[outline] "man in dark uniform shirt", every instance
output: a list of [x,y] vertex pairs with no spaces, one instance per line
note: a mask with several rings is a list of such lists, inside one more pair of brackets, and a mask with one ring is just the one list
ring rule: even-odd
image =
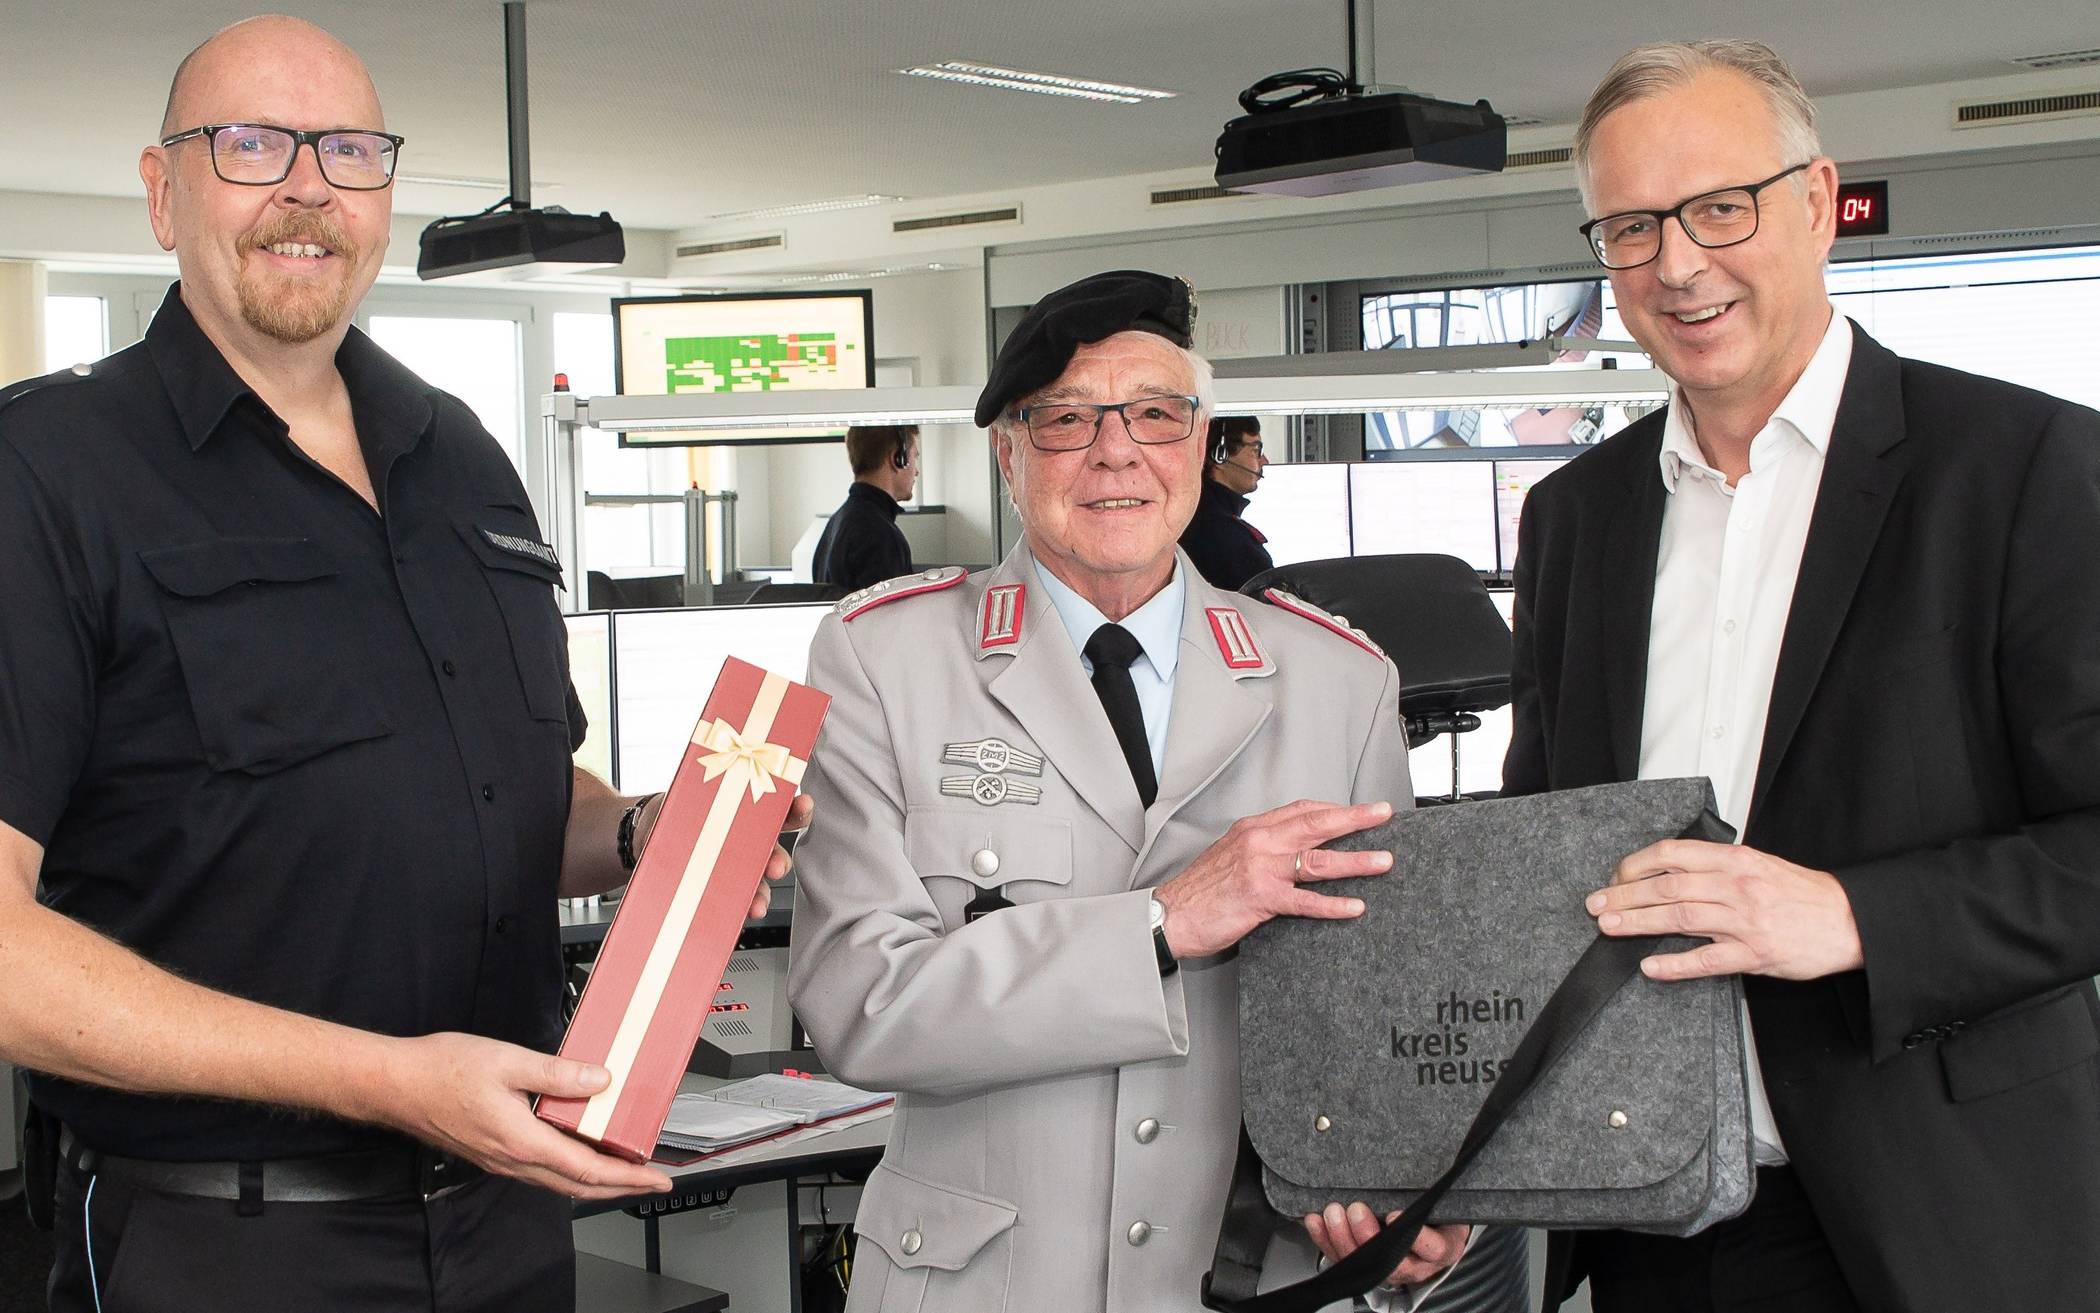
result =
[[903,501],[911,497],[919,470],[917,427],[909,426],[861,426],[848,429],[844,445],[855,478],[844,501],[832,516],[818,542],[813,562],[813,581],[852,590],[914,571],[908,542],[896,523]]
[[59,1143],[52,1309],[572,1310],[571,1197],[609,1198],[667,1187],[661,1173],[601,1154],[534,1119],[530,1095],[596,1093],[607,1072],[550,1055],[560,1036],[557,898],[617,885],[654,810],[571,766],[586,725],[568,678],[556,564],[506,456],[461,402],[428,386],[349,325],[386,248],[396,147],[361,62],[335,39],[300,20],[264,17],[225,30],[182,63],[159,138],[140,159],[154,232],[182,272],[142,342],[93,367],[0,390],[0,942],[0,1056],[27,1068],[39,1122]]
[[1243,416],[1211,419],[1208,432],[1208,458],[1198,506],[1179,543],[1206,580],[1217,587],[1236,591],[1252,577],[1274,566],[1262,534],[1242,518],[1250,496],[1259,485],[1268,461],[1263,452],[1258,419]]

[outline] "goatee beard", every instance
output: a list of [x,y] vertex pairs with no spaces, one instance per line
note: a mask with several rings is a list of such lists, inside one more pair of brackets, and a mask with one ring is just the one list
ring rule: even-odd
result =
[[358,250],[336,225],[322,215],[306,212],[287,215],[254,234],[244,244],[244,253],[282,243],[300,243],[321,246],[343,262],[343,275],[327,285],[273,278],[244,265],[236,287],[242,319],[250,328],[286,345],[302,345],[331,332],[344,318],[350,293],[349,270],[355,266]]

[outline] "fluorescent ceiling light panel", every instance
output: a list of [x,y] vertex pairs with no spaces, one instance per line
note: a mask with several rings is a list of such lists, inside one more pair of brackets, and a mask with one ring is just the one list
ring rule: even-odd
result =
[[903,196],[882,194],[863,194],[708,215],[709,220],[722,221],[785,217],[861,208],[904,200]]
[[908,75],[1016,91],[1025,91],[1107,103],[1136,104],[1171,98],[1178,94],[1170,91],[962,61],[944,61],[937,64],[916,66],[898,71]]

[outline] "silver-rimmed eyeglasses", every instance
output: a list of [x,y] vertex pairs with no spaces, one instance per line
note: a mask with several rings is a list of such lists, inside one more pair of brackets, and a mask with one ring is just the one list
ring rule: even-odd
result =
[[1676,217],[1688,238],[1705,248],[1723,248],[1749,240],[1759,230],[1759,194],[1774,184],[1809,167],[1814,161],[1805,161],[1756,183],[1701,193],[1665,211],[1636,211],[1604,216],[1584,223],[1579,230],[1589,243],[1593,256],[1608,270],[1626,270],[1646,264],[1660,255],[1663,222]]
[[207,138],[215,174],[222,180],[239,185],[270,186],[283,182],[291,171],[298,149],[312,145],[323,177],[331,186],[346,190],[382,190],[391,183],[404,137],[375,130],[299,130],[264,124],[208,124],[171,135],[159,143],[165,148],[193,138]]
[[1145,445],[1167,445],[1190,437],[1200,405],[1195,396],[1156,396],[1111,403],[1050,402],[1022,408],[1017,412],[1032,445],[1039,450],[1059,452],[1087,449],[1098,439],[1106,414],[1117,413],[1133,441]]

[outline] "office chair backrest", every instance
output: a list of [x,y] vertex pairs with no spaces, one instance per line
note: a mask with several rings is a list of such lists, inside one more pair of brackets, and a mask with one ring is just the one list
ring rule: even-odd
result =
[[1473,567],[1456,557],[1434,554],[1392,554],[1307,561],[1274,568],[1251,579],[1241,591],[1257,598],[1268,587],[1280,588],[1332,613],[1342,614],[1388,653],[1399,669],[1401,716],[1411,722],[1448,713],[1492,710],[1510,703],[1511,634]]
[[836,601],[845,596],[847,590],[837,585],[822,583],[765,582],[752,592],[746,603],[752,605]]

